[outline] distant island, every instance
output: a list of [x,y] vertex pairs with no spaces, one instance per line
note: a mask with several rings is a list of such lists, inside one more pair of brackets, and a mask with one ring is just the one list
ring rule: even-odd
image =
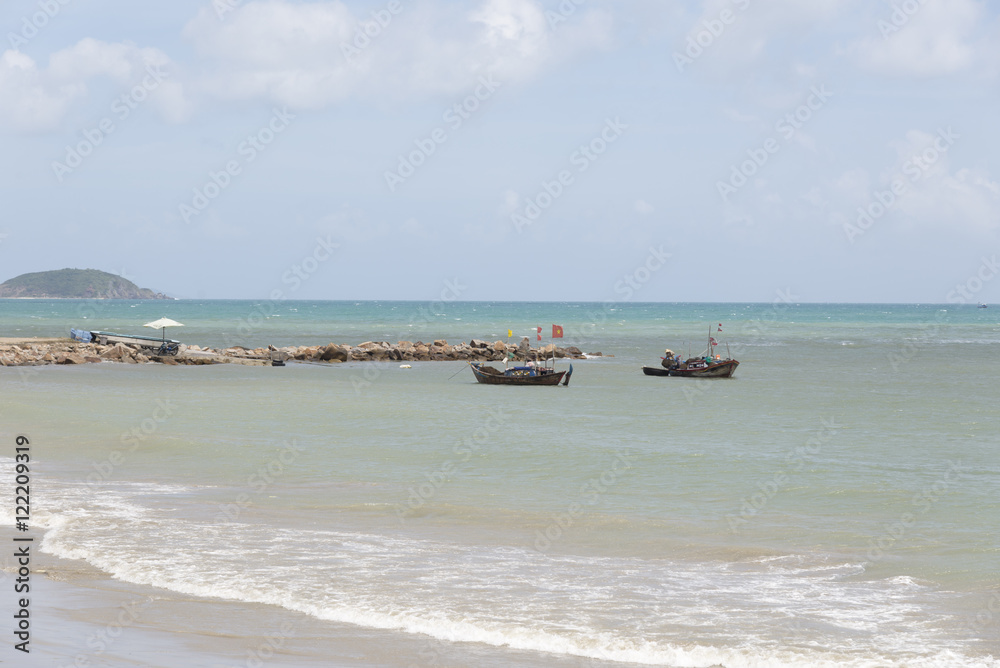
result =
[[23,274],[0,284],[0,299],[23,298],[48,299],[173,299],[165,295],[145,288],[140,288],[130,281],[120,276],[93,269],[66,269]]

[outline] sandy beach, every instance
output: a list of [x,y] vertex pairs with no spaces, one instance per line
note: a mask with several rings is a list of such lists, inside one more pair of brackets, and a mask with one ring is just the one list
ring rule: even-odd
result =
[[[132,584],[112,578],[81,561],[61,559],[44,553],[36,555],[31,580],[31,637],[28,656],[14,649],[11,641],[3,644],[0,661],[18,665],[64,667],[134,667],[169,668],[179,666],[259,668],[263,666],[384,666],[394,668],[422,666],[521,666],[528,668],[547,666],[626,666],[619,663],[505,650],[478,643],[449,643],[424,636],[392,632],[327,621],[271,605],[251,604],[180,594],[155,587]],[[0,586],[8,592],[14,577],[9,557],[0,576]],[[2,538],[9,543],[13,532],[7,530]]]

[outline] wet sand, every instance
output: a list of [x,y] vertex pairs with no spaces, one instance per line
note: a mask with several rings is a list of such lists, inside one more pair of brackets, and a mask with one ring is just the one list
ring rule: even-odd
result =
[[[579,658],[504,649],[477,643],[449,643],[428,637],[329,622],[271,605],[251,604],[185,595],[162,589],[114,580],[85,563],[33,553],[30,600],[31,624],[30,655],[15,650],[9,638],[1,646],[0,661],[17,665],[65,667],[126,666],[174,667],[187,666],[261,668],[265,666],[382,666],[401,668],[421,666],[556,667],[626,665]],[[6,594],[1,609],[14,611],[15,601],[10,559],[5,559],[0,588]],[[0,540],[10,541],[10,530]]]

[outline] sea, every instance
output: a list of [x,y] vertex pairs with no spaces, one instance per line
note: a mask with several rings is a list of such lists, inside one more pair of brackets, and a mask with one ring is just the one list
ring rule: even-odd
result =
[[[141,325],[164,316],[181,322],[166,337],[210,347],[482,339],[576,346],[598,358],[555,361],[558,369],[575,369],[568,387],[479,386],[465,362],[290,364],[284,367],[124,365],[116,363],[0,369],[0,477],[6,490],[15,473],[14,440],[20,434],[31,441],[31,524],[40,552],[58,559],[66,582],[85,569],[176,597],[185,616],[209,603],[257,611],[240,622],[266,630],[280,612],[349,643],[377,643],[391,665],[778,667],[821,666],[1000,666],[1000,309],[963,304],[802,304],[780,299],[759,304],[316,301],[0,301],[0,337],[65,337],[71,328],[149,335]],[[710,348],[741,363],[732,380],[645,377],[642,365],[658,366],[665,349],[696,356]],[[14,526],[15,510],[10,497],[0,507],[3,526]],[[285,650],[308,641],[289,633]]]

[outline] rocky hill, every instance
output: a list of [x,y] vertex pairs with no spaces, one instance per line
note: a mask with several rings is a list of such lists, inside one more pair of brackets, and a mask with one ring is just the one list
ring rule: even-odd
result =
[[172,299],[166,295],[144,288],[140,288],[130,281],[117,275],[93,269],[68,269],[23,274],[0,284],[0,298],[77,299]]

